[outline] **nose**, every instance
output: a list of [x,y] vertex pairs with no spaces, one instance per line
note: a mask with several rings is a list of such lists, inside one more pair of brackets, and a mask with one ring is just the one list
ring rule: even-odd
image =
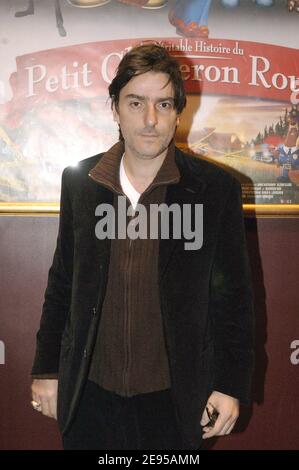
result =
[[144,122],[145,126],[147,126],[152,127],[156,125],[158,121],[157,116],[157,111],[154,104],[152,103],[148,103],[145,109]]

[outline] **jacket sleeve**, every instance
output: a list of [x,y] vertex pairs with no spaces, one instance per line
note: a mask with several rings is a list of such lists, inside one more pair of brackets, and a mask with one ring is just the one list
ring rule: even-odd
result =
[[223,210],[211,278],[210,290],[211,300],[211,311],[214,334],[214,378],[213,389],[239,399],[242,404],[248,405],[250,401],[251,380],[254,361],[254,327],[253,296],[251,282],[251,274],[246,244],[240,183],[234,178]]
[[36,351],[31,375],[58,374],[59,360],[61,339],[70,308],[72,284],[73,258],[73,237],[72,214],[71,204],[67,187],[67,179],[68,169],[63,170],[61,188],[59,228],[56,247],[51,268],[49,269],[47,288],[46,288],[39,330],[37,334],[37,340]]

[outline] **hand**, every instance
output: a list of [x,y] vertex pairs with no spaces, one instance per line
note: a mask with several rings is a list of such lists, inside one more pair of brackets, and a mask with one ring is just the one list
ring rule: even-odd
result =
[[[228,395],[215,391],[210,396],[206,405],[205,411],[203,412],[200,424],[203,426],[203,440],[214,436],[221,436],[230,434],[239,416],[239,400]],[[210,422],[211,416],[212,418],[212,422]]]
[[31,386],[32,398],[36,405],[33,404],[35,410],[39,411],[46,416],[57,419],[57,399],[58,379],[34,379]]

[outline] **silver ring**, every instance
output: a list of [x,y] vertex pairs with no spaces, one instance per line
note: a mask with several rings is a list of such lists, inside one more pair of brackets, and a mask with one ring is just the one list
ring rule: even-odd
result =
[[41,404],[39,403],[34,400],[33,401],[32,399],[31,404],[34,409],[35,410],[37,411],[41,411]]

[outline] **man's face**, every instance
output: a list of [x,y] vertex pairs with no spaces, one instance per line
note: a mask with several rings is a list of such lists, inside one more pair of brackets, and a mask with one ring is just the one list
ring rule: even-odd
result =
[[168,80],[168,75],[164,73],[147,72],[132,78],[121,90],[119,98],[118,108],[113,107],[114,120],[119,124],[125,143],[125,152],[142,159],[152,159],[162,154],[168,147],[174,135],[178,120],[177,112],[174,107],[174,91],[171,83],[166,84]]

